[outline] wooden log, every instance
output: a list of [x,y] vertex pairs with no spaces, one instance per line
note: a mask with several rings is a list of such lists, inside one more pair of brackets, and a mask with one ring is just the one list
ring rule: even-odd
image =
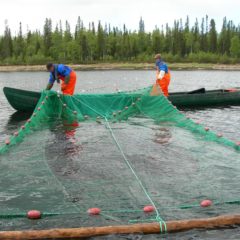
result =
[[[145,223],[128,225],[97,227],[70,228],[66,229],[57,229],[41,230],[19,231],[0,231],[0,240],[8,240],[12,239],[16,240],[43,239],[68,239],[89,237],[106,235],[113,234],[153,234],[160,233],[160,227],[159,223]],[[167,228],[168,233],[174,232],[185,231],[193,229],[204,229],[224,227],[229,226],[236,225],[240,225],[240,215],[225,215],[211,218],[195,219],[184,220],[170,221],[166,222]]]

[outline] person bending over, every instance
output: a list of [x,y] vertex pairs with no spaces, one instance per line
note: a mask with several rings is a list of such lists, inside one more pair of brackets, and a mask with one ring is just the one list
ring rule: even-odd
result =
[[77,76],[76,78],[76,73],[69,67],[62,64],[58,64],[48,63],[46,66],[48,72],[50,72],[50,76],[48,84],[46,88],[46,90],[50,90],[53,86],[55,82],[60,83],[60,79],[62,81],[61,84],[61,89],[63,94],[68,95],[73,95],[74,93],[76,82]]

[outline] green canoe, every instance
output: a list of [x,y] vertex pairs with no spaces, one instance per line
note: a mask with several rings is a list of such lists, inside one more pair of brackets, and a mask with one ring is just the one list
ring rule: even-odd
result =
[[[240,89],[238,88],[227,90],[223,89],[207,91],[203,88],[190,92],[182,92],[170,93],[169,99],[173,104],[179,108],[191,108],[204,107],[221,106],[240,105]],[[8,101],[12,107],[18,111],[31,112],[33,111],[39,99],[41,94],[40,92],[36,92],[17,89],[6,87],[4,87],[3,91]]]

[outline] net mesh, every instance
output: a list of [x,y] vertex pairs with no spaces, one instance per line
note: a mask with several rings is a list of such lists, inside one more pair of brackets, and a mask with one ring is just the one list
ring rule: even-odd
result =
[[[52,91],[44,91],[31,118],[0,148],[1,167],[0,172],[0,222],[3,230],[18,229],[64,227],[95,226],[158,221],[162,232],[167,231],[165,221],[168,220],[205,217],[240,212],[239,184],[240,180],[239,146],[233,142],[213,132],[188,118],[180,112],[154,87],[143,89],[133,92],[124,92],[113,94],[88,94],[69,96],[61,95]],[[42,218],[33,225],[26,217],[27,210],[36,209],[42,211]],[[96,216],[88,215],[87,210],[91,208],[101,208],[101,214]],[[204,208],[200,207],[200,202],[205,199],[210,199],[213,203],[212,207]],[[148,213],[144,212],[143,208],[149,205],[153,207],[155,211]]]

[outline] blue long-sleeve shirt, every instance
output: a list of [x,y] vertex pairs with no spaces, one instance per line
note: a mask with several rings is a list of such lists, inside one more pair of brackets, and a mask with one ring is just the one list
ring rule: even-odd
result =
[[55,84],[53,83],[61,77],[66,78],[64,77],[69,76],[72,71],[73,70],[69,67],[62,64],[54,64],[54,72],[52,72],[50,73],[49,84]]
[[168,67],[166,63],[161,60],[157,60],[156,63],[156,68],[157,66],[159,71],[165,71],[163,72],[168,73]]

